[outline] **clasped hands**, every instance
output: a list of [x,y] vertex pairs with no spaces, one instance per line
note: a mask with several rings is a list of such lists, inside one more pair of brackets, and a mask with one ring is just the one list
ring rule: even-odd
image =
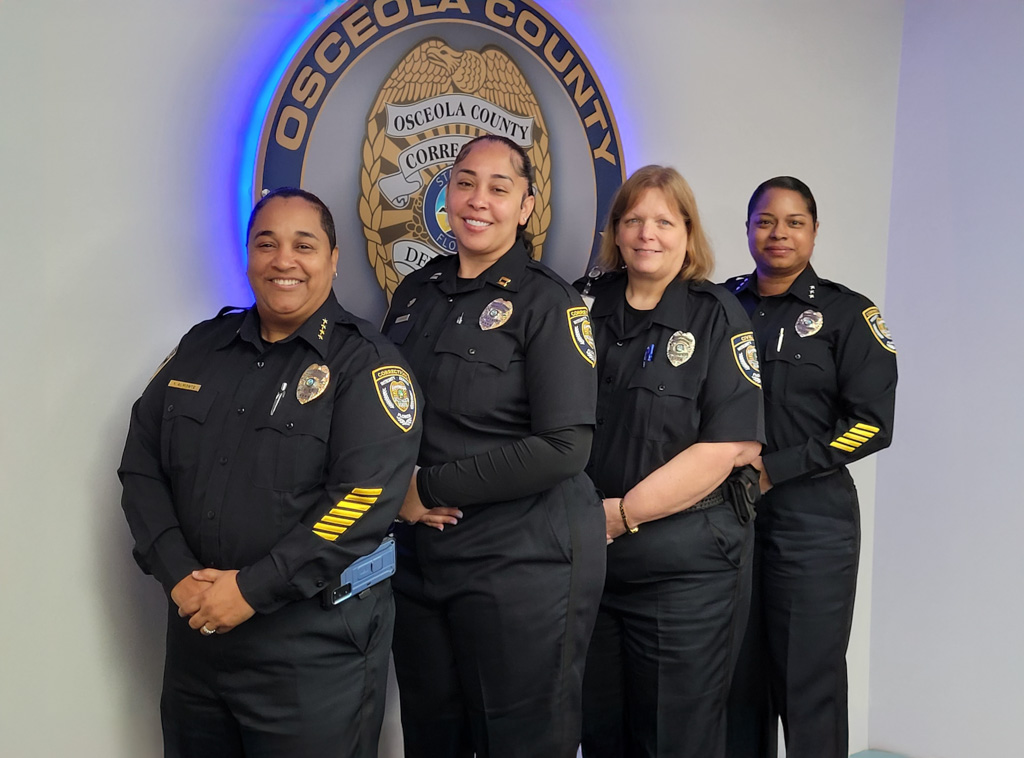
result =
[[254,615],[255,611],[243,597],[237,585],[237,570],[204,569],[195,571],[181,580],[171,591],[171,599],[178,607],[178,616],[187,618],[190,627],[207,635],[216,633],[225,634]]

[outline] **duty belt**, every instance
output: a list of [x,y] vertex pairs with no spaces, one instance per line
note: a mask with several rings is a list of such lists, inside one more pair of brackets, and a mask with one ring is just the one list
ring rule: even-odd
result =
[[710,494],[706,496],[685,510],[686,512],[703,510],[720,504],[726,501],[721,486]]

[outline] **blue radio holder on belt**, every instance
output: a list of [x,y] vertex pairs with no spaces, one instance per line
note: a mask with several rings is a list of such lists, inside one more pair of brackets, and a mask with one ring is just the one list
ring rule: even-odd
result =
[[371,553],[356,560],[340,574],[340,585],[330,591],[330,605],[337,605],[353,596],[357,596],[370,587],[390,577],[396,570],[396,557],[395,542],[393,538],[387,536],[379,547]]

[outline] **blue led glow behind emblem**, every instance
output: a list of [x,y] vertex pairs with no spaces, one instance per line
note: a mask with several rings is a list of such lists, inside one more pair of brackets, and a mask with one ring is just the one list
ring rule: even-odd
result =
[[237,190],[238,213],[243,266],[246,262],[245,234],[253,203],[256,162],[259,151],[259,143],[265,119],[275,92],[298,51],[315,29],[346,0],[325,0],[324,7],[300,29],[282,51],[257,97],[244,133],[239,166],[239,182]]

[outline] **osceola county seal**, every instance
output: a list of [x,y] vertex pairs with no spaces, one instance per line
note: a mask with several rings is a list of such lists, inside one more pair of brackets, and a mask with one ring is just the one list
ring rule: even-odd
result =
[[336,289],[347,303],[346,287],[358,298],[374,285],[389,298],[402,278],[434,257],[456,252],[444,202],[451,165],[463,144],[482,133],[502,134],[523,147],[534,162],[536,206],[527,227],[536,255],[566,278],[575,279],[595,252],[611,198],[624,177],[621,145],[611,107],[589,62],[575,42],[547,12],[529,0],[361,0],[336,6],[298,47],[279,83],[265,117],[254,169],[252,198],[279,186],[300,186],[318,194],[333,209],[339,229],[362,229],[365,253],[359,256],[355,244],[342,245]]

